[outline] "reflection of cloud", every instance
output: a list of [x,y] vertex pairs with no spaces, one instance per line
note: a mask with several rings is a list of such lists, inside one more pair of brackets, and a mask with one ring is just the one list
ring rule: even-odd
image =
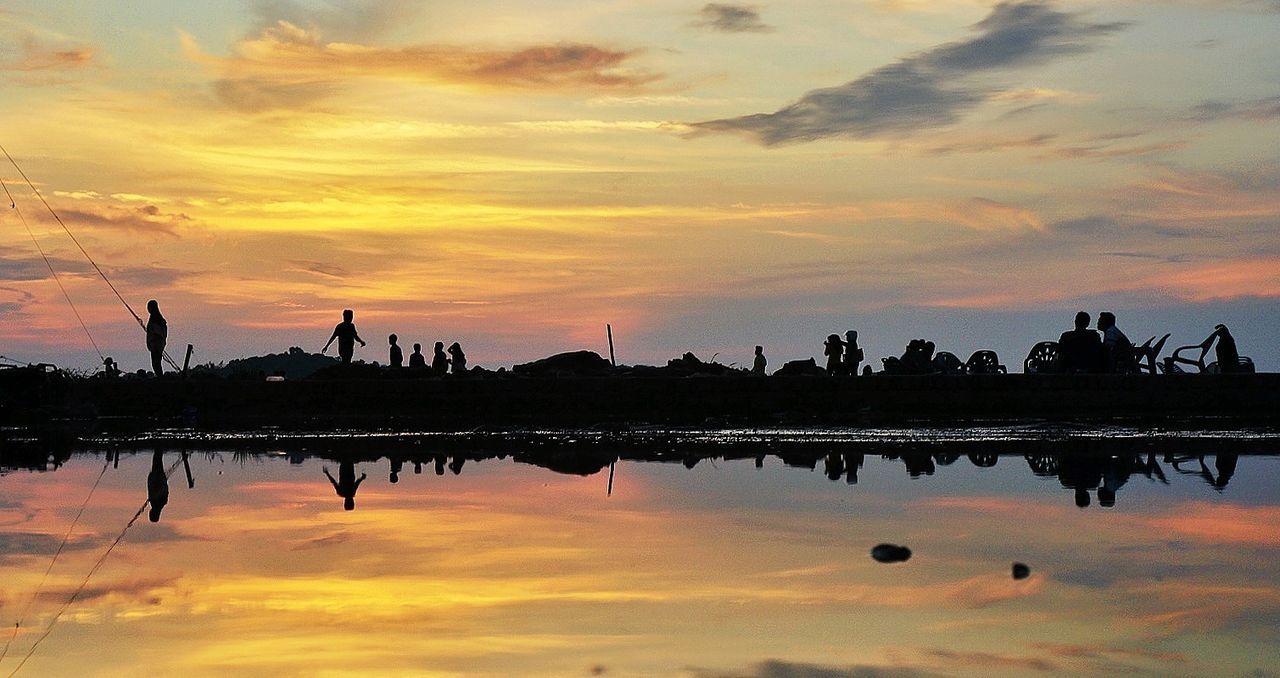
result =
[[721,32],[732,33],[755,32],[764,32],[773,31],[772,27],[763,22],[757,8],[751,5],[723,3],[707,3],[699,12],[700,18],[694,22],[695,26]]
[[856,80],[834,87],[811,91],[795,103],[774,112],[690,124],[693,133],[728,132],[745,134],[767,146],[841,136],[860,138],[888,135],[903,135],[919,130],[957,123],[961,115],[1002,92],[1001,88],[964,81],[973,74],[1042,63],[1054,58],[1089,51],[1095,38],[1120,30],[1124,24],[1098,24],[1082,21],[1078,15],[1056,11],[1048,1],[1003,2],[974,27],[978,34],[966,40],[941,45],[880,68]]
[[[46,556],[56,553],[62,541],[62,536],[40,532],[0,532],[0,562],[27,556]],[[92,548],[99,542],[97,538],[87,535],[77,535],[68,539],[65,549],[74,551]]]
[[911,668],[859,665],[844,667],[836,667],[776,660],[761,662],[743,670],[721,670],[697,668],[690,670],[694,678],[922,678],[928,676],[939,675]]
[[[1180,507],[1177,512],[1150,520],[1154,528],[1204,542],[1223,544],[1236,544],[1275,547],[1280,547],[1280,506],[1253,506],[1212,504],[1204,502],[1196,502]],[[1276,285],[1275,293],[1280,294],[1280,261],[1271,262],[1272,270]]]
[[1057,664],[1040,657],[969,651],[962,651],[939,649],[932,649],[925,652],[928,656],[942,661],[946,664],[971,670],[978,667],[988,668],[1015,669],[1043,672],[1052,672],[1058,669]]
[[1257,121],[1268,121],[1280,118],[1280,96],[1249,100],[1235,101],[1211,100],[1205,101],[1192,108],[1189,115],[1190,119],[1200,122],[1210,122],[1228,119],[1239,119]]
[[623,68],[636,52],[615,50],[587,44],[562,43],[505,50],[487,50],[448,45],[422,45],[394,48],[324,41],[316,31],[281,20],[235,45],[235,56],[224,58],[205,54],[190,34],[181,33],[184,51],[191,60],[217,68],[224,75],[215,84],[215,91],[226,104],[249,111],[301,106],[328,96],[345,81],[357,78],[404,80],[502,89],[539,90],[592,89],[633,90],[657,79],[656,75],[630,71]]

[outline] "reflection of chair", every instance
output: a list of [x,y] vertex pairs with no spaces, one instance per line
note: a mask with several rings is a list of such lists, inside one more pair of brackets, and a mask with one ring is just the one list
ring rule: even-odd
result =
[[969,453],[967,457],[975,467],[988,468],[995,466],[998,460],[998,455],[989,453]]
[[[1150,338],[1140,346],[1134,349],[1134,358],[1140,371],[1144,370],[1150,374],[1157,374],[1157,360],[1158,356],[1170,335],[1167,333],[1156,342],[1154,336]],[[1154,346],[1151,342],[1155,342]]]
[[1058,354],[1058,343],[1053,341],[1043,341],[1036,344],[1031,350],[1024,362],[1024,373],[1030,374],[1035,373],[1055,373],[1059,371],[1057,362]]
[[965,372],[969,374],[1000,374],[1007,373],[1006,367],[1000,364],[997,354],[993,351],[989,350],[980,350],[973,353],[965,365]]
[[933,368],[937,373],[947,375],[954,375],[963,374],[965,367],[964,363],[956,356],[952,352],[943,351],[937,353],[933,360]]
[[1044,454],[1033,455],[1027,454],[1025,458],[1029,466],[1035,475],[1040,476],[1057,476],[1059,469],[1059,463],[1056,455]]
[[953,453],[947,453],[943,454],[934,454],[933,458],[936,464],[940,466],[947,466],[953,463],[959,459],[959,454]]

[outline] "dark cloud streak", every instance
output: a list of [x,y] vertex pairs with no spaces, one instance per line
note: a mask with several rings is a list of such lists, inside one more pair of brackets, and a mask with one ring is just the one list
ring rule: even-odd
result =
[[987,17],[972,27],[978,33],[969,39],[941,45],[877,69],[844,85],[811,91],[796,102],[777,111],[691,124],[692,135],[715,132],[744,134],[767,146],[837,137],[867,138],[881,136],[904,136],[915,131],[949,125],[959,121],[961,116],[1002,91],[999,87],[977,83],[970,77],[984,72],[1041,64],[1060,57],[1090,51],[1098,38],[1122,29],[1125,23],[1089,23],[1076,14],[1058,11],[1048,2],[1001,2]]
[[771,32],[774,28],[764,23],[757,8],[751,5],[747,5],[723,3],[707,3],[699,12],[700,18],[692,24],[696,27],[726,33]]

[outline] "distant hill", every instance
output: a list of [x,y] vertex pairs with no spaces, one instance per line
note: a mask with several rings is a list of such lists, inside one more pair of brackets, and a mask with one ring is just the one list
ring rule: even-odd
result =
[[268,376],[281,373],[288,379],[292,380],[304,378],[322,369],[340,363],[337,358],[315,353],[309,353],[298,347],[290,347],[286,353],[272,354],[236,359],[212,370],[221,377],[256,377],[261,375]]

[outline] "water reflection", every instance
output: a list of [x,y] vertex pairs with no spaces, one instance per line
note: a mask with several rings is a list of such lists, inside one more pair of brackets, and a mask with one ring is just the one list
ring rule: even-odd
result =
[[[423,666],[447,675],[643,675],[647,676],[898,675],[1112,674],[1121,671],[1168,675],[1243,674],[1280,665],[1280,457],[1262,454],[1269,442],[1137,439],[1104,443],[778,440],[719,442],[669,438],[649,443],[576,435],[535,439],[307,440],[305,448],[281,443],[117,446],[106,459],[92,449],[20,459],[3,449],[0,506],[0,625],[11,630],[21,604],[35,601],[13,644],[23,655],[136,510],[143,479],[159,524],[136,524],[24,670],[32,675],[127,674],[142,668],[164,675],[423,674]],[[37,583],[86,495],[89,508],[43,590]],[[881,543],[908,547],[911,559],[886,566],[870,553]],[[613,465],[617,476],[609,497],[604,467]],[[188,490],[170,478],[181,464]],[[182,496],[168,501],[171,479]]]
[[323,472],[333,487],[337,495],[344,499],[343,508],[348,511],[355,510],[355,495],[361,483],[367,478],[367,474],[361,473],[359,479],[355,478],[355,471],[353,461],[342,461],[339,466],[339,477],[336,481],[327,467],[323,467]]

